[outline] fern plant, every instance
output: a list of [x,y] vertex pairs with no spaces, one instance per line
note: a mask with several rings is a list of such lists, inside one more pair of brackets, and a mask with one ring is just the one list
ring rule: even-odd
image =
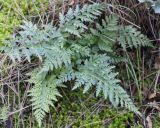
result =
[[34,114],[40,126],[45,115],[49,110],[49,105],[54,106],[54,104],[57,100],[57,96],[61,96],[58,90],[59,87],[65,87],[66,82],[70,81],[74,82],[73,90],[78,88],[82,86],[84,87],[84,93],[88,92],[90,88],[96,88],[96,96],[99,96],[99,94],[103,94],[105,99],[109,99],[109,100],[115,107],[119,106],[127,108],[135,113],[140,115],[140,113],[131,100],[127,94],[120,85],[120,81],[117,77],[118,73],[116,73],[114,68],[116,63],[120,60],[113,57],[115,50],[113,46],[117,43],[119,43],[125,51],[129,47],[150,46],[150,42],[148,38],[142,34],[137,30],[131,26],[122,26],[118,24],[118,16],[114,15],[107,16],[106,18],[102,20],[102,24],[97,23],[95,28],[93,22],[101,15],[103,10],[105,9],[104,5],[96,3],[92,5],[84,5],[81,10],[79,6],[74,9],[69,9],[66,15],[60,13],[59,22],[58,26],[53,26],[50,24],[39,26],[35,25],[30,22],[26,22],[21,26],[22,30],[18,34],[13,36],[11,40],[7,42],[7,46],[2,49],[14,62],[24,60],[28,60],[30,63],[35,57],[40,59],[41,63],[34,71],[26,74],[30,76],[29,82],[34,84],[33,88],[30,90],[29,95],[31,98]]

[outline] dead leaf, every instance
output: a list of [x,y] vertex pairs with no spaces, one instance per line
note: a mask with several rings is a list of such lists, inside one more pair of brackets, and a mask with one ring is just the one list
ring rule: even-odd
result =
[[75,4],[75,0],[71,0],[68,5],[71,6]]
[[160,69],[160,58],[158,56],[155,60],[154,68],[156,69]]
[[148,99],[152,99],[156,97],[156,92],[155,92],[153,93],[152,93],[148,95]]
[[147,124],[147,128],[152,128],[152,122],[150,116],[147,116],[146,118]]

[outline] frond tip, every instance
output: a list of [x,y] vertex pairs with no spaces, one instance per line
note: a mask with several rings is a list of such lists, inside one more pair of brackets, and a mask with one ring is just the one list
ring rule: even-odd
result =
[[43,82],[38,85],[38,82],[30,91],[30,96],[33,98],[31,99],[34,112],[35,117],[39,125],[40,126],[41,126],[43,118],[44,118],[47,112],[49,112],[49,106],[54,106],[53,102],[57,101],[57,96],[61,96],[57,88],[57,86],[53,85],[53,82],[52,85],[48,85],[47,81]]
[[127,47],[131,48],[135,47],[136,48],[139,46],[152,46],[149,39],[139,31],[135,28],[133,26],[129,25],[130,26],[119,26],[119,37],[117,39],[119,43],[125,51]]
[[102,9],[103,11],[104,7],[102,4],[95,3],[91,5],[84,5],[82,9],[79,8],[79,5],[77,5],[75,9],[72,9],[70,8],[66,15],[62,14],[61,12],[59,16],[60,21],[59,26],[61,31],[62,31],[75,35],[80,38],[81,37],[81,33],[82,33],[86,30],[84,29],[88,29],[88,27],[84,24],[87,22],[91,23],[92,22],[96,19],[102,14]]

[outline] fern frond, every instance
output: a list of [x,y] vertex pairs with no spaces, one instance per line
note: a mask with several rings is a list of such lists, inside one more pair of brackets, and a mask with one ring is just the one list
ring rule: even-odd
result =
[[101,26],[98,22],[96,25],[96,29],[91,28],[91,30],[90,28],[92,34],[95,36],[97,36],[99,40],[98,41],[98,45],[100,50],[103,50],[108,52],[112,52],[112,47],[116,40],[118,28],[118,17],[116,15],[112,15],[110,16],[105,18],[105,20],[102,20],[102,24]]
[[[108,60],[109,62],[109,57],[104,55],[100,55],[96,56],[97,55],[93,56],[88,60],[85,61],[84,65],[79,66],[78,70],[79,71],[75,73],[76,75],[77,80],[76,81],[74,89],[75,89],[80,86],[78,85],[82,85],[84,84],[87,86],[96,85],[98,82],[98,78],[99,76],[97,75],[105,75],[104,73],[108,73],[109,74],[112,70],[115,67],[113,66],[109,66]],[[108,77],[108,80],[106,81],[115,83],[119,82],[115,79],[115,81],[111,81],[112,78],[111,76],[111,79],[109,79],[110,77],[106,75],[105,78],[106,80]],[[117,75],[113,73],[112,75],[115,76]],[[93,76],[92,75],[92,73],[96,73]],[[95,78],[91,78],[95,76]],[[106,94],[105,97],[107,97]],[[86,84],[88,84],[90,85],[87,85]],[[99,90],[98,92],[100,92]]]
[[54,76],[52,76],[44,80],[41,80],[41,75],[38,80],[37,78],[38,78],[37,76],[33,78],[29,81],[31,82],[32,81],[35,85],[30,91],[29,97],[30,96],[33,98],[31,99],[34,112],[34,114],[39,125],[40,126],[41,126],[43,118],[44,118],[47,112],[49,112],[49,106],[54,106],[53,102],[57,101],[57,96],[61,96],[57,88],[58,87],[55,83],[56,79]]
[[58,81],[58,83],[61,83],[73,80],[75,80],[75,86],[73,87],[73,91],[74,90],[82,86],[84,86],[84,88],[83,92],[85,93],[89,91],[89,89],[95,87],[96,89],[96,96],[97,96],[102,92],[106,100],[108,97],[110,101],[116,108],[119,104],[120,105],[127,108],[131,111],[136,112],[134,113],[140,114],[136,107],[135,107],[133,103],[127,94],[123,89],[123,88],[119,86],[120,79],[119,81],[116,77],[118,73],[114,73],[113,68],[114,70],[114,66],[111,66],[110,63],[110,57],[109,57],[105,55],[95,55],[90,58],[90,59],[85,61],[84,65],[81,64],[75,72],[72,68],[70,69],[63,70],[59,76]]
[[62,31],[67,32],[71,34],[75,35],[79,37],[81,37],[81,33],[83,33],[86,28],[87,30],[87,25],[86,27],[85,22],[90,22],[90,23],[94,21],[96,19],[102,14],[102,11],[104,8],[105,7],[101,4],[94,3],[93,5],[84,5],[82,9],[79,8],[79,5],[77,5],[75,9],[72,9],[70,8],[66,15],[65,15],[61,13],[60,14],[59,18],[60,20],[59,26],[61,30]]
[[30,63],[32,55],[33,56],[38,57],[41,61],[44,59],[44,55],[48,53],[45,53],[47,47],[53,47],[56,43],[56,47],[63,47],[64,39],[62,35],[55,27],[51,27],[51,25],[47,25],[42,28],[43,29],[38,29],[37,26],[29,22],[30,23],[25,22],[25,24],[20,27],[23,29],[23,30],[19,32],[19,35],[13,36],[11,41],[8,41],[7,43],[7,47],[4,47],[3,49],[6,54],[15,62],[16,60],[21,61],[22,58],[26,58]]
[[77,69],[79,69],[76,73],[75,71],[75,76],[76,80],[75,85],[73,89],[79,88],[79,87],[83,85],[84,87],[83,93],[84,91],[84,93],[94,86],[96,87],[96,96],[98,96],[102,91],[105,98],[109,98],[110,101],[115,107],[119,105],[119,104],[123,107],[125,107],[129,109],[129,110],[139,114],[139,113],[137,109],[129,97],[123,89],[123,88],[119,86],[119,82],[121,82],[116,78],[117,74],[118,73],[114,73],[113,70],[114,66],[112,66],[108,63],[109,59],[109,57],[102,55],[103,56],[99,55],[97,56],[93,56],[90,60],[86,60],[84,65],[82,65]]
[[72,68],[71,66],[70,68],[64,69],[63,70],[58,77],[57,84],[60,84],[64,83],[68,81],[75,80],[75,74],[73,69]]
[[109,52],[113,51],[112,50],[112,46],[117,40],[124,50],[126,50],[127,47],[133,48],[133,47],[137,48],[139,46],[152,46],[149,39],[139,31],[137,29],[130,25],[128,26],[124,26],[118,25],[118,17],[116,15],[112,15],[110,16],[105,18],[105,20],[102,20],[102,24],[101,26],[98,22],[96,25],[96,29],[90,28],[92,34],[98,37],[99,41],[98,42],[99,49],[102,50]]
[[45,50],[45,56],[46,60],[51,61],[55,68],[61,67],[59,68],[61,68],[63,63],[66,65],[64,66],[68,66],[71,62],[71,57],[70,53],[71,55],[70,51],[67,51],[67,49],[65,49],[57,47],[50,47],[52,48],[48,48],[48,50]]
[[152,46],[149,39],[139,31],[137,29],[130,25],[131,26],[120,26],[119,29],[119,37],[117,39],[120,44],[125,51],[127,47],[133,48],[133,47],[137,48],[139,46]]
[[77,56],[78,58],[82,57],[85,57],[86,55],[86,57],[90,55],[91,51],[91,49],[87,46],[83,46],[77,43],[78,44],[72,44],[70,47],[71,52],[72,50],[72,55],[75,56]]
[[92,22],[95,18],[96,20],[98,15],[99,17],[101,15],[104,8],[105,7],[101,4],[95,3],[91,5],[84,5],[80,12],[81,12],[82,15],[78,15],[77,18],[78,20],[80,18],[81,21],[85,22],[89,21],[87,22]]

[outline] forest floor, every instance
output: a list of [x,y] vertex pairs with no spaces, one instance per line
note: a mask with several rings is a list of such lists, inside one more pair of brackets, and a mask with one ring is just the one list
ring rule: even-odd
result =
[[[61,11],[65,12],[70,7],[74,8],[78,4],[82,5],[87,3],[104,2],[114,5],[111,11],[119,15],[121,24],[126,25],[132,25],[138,29],[150,39],[154,47],[150,48],[143,47],[127,51],[129,63],[118,64],[116,68],[119,72],[119,77],[121,80],[121,84],[131,98],[139,109],[143,116],[140,117],[133,113],[120,108],[115,108],[103,98],[95,96],[95,90],[90,90],[87,94],[83,95],[83,90],[70,92],[71,88],[72,87],[59,89],[64,98],[58,98],[59,101],[56,103],[54,108],[50,108],[50,111],[47,115],[43,123],[45,128],[118,128],[160,128],[160,51],[160,14],[156,14],[153,9],[149,8],[144,4],[134,0],[92,0],[70,0],[65,2],[63,1],[54,1],[50,0],[49,6],[45,0],[44,3],[37,1],[36,6],[27,5],[25,0],[22,0],[21,5],[17,5],[11,0],[5,0],[7,1],[0,0],[0,23],[2,24],[0,32],[0,42],[8,37],[12,33],[17,33],[19,30],[18,26],[21,24],[22,20],[28,19],[37,24],[44,24],[50,21],[57,23],[58,15]],[[14,65],[9,61],[2,66],[1,65],[0,74],[0,107],[7,106],[10,112],[9,116],[5,122],[1,120],[0,123],[0,127],[9,128],[39,128],[34,118],[32,108],[31,110],[31,105],[26,104],[29,100],[27,96],[27,93],[31,86],[24,82],[18,81],[26,79],[25,78],[26,69],[32,69],[38,65],[38,62],[27,64],[25,62]],[[3,61],[3,55],[0,55],[1,61]],[[35,12],[36,12],[34,16],[30,15]],[[0,45],[5,46],[2,42]]]

